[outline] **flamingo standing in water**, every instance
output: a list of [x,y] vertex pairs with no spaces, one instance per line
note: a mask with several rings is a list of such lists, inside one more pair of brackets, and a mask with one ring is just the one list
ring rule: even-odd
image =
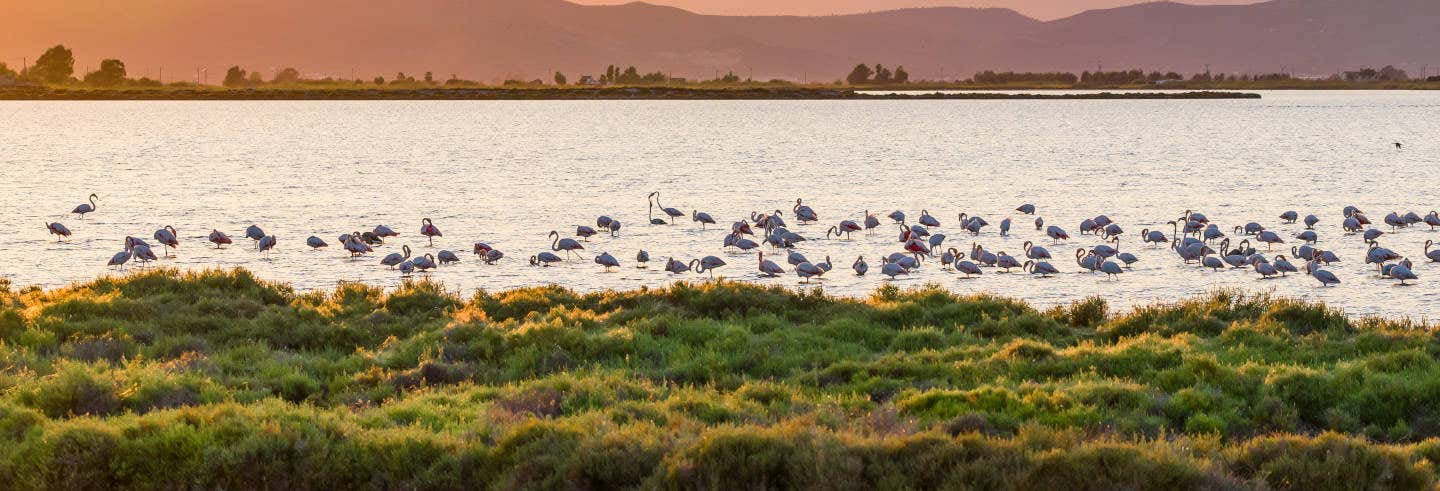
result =
[[602,266],[605,270],[609,270],[611,268],[616,268],[620,267],[619,260],[607,252],[603,252],[594,258],[594,262]]
[[71,213],[78,215],[81,220],[85,214],[93,212],[97,210],[96,200],[99,199],[97,195],[93,193],[89,195],[88,203],[82,203],[74,208]]
[[172,226],[166,225],[165,227],[158,230],[153,234],[158,243],[161,243],[164,248],[165,257],[174,257],[170,250],[178,248],[179,243],[178,240],[178,232]]
[[777,264],[764,258],[764,253],[762,250],[758,255],[758,268],[762,276],[771,277],[776,277],[786,272]]
[[1440,249],[1434,250],[1436,251],[1431,251],[1431,247],[1435,244],[1433,240],[1427,240],[1424,246],[1424,256],[1428,258],[1431,262],[1440,262]]
[[430,218],[423,218],[420,233],[429,239],[429,245],[433,247],[433,241],[434,237],[439,237],[443,236],[440,230],[435,226]]
[[692,260],[689,266],[691,270],[698,274],[709,272],[712,279],[714,278],[714,270],[718,268],[726,265],[726,262],[720,258],[715,256],[707,256],[697,260]]
[[660,208],[663,213],[669,217],[669,224],[673,225],[674,219],[686,215],[678,209],[664,207],[660,202],[660,191],[651,192],[647,198],[651,201],[651,221],[652,225],[666,224],[663,220],[653,218],[653,209]]
[[856,258],[856,261],[852,265],[852,270],[855,272],[856,276],[865,276],[869,269],[868,265],[862,256]]
[[460,261],[459,257],[454,252],[447,250],[441,250],[436,255],[440,266],[456,263]]
[[797,198],[796,203],[792,209],[798,221],[802,224],[818,221],[818,216],[812,208],[806,205],[803,205],[803,199]]
[[375,227],[372,232],[376,236],[384,238],[393,237],[399,236],[399,233],[387,226],[382,224]]
[[323,248],[328,247],[328,244],[324,240],[317,236],[312,236],[306,239],[306,244],[312,248],[312,250],[317,250]]
[[380,264],[392,268],[411,258],[411,248],[407,245],[402,245],[402,253],[392,253],[387,255],[380,260]]
[[563,251],[567,252],[567,257],[576,251],[584,249],[583,245],[573,239],[567,238],[561,238],[558,231],[552,231],[549,235],[552,239],[551,251]]
[[257,249],[261,252],[265,253],[268,260],[270,257],[270,251],[274,249],[277,243],[277,238],[273,235],[268,235],[258,241],[257,242]]
[[692,210],[692,221],[701,223],[702,230],[705,230],[706,225],[712,225],[716,224],[716,220],[707,213],[703,212],[698,212],[698,210]]
[[648,267],[648,264],[651,258],[648,252],[644,250],[641,250],[637,252],[636,258],[637,268],[644,269]]
[[208,241],[214,244],[216,249],[220,249],[224,245],[232,244],[233,242],[229,236],[218,230],[212,229],[212,231],[207,238]]
[[72,232],[64,225],[58,222],[47,222],[46,227],[50,234],[57,236],[57,242],[62,240],[71,236]]

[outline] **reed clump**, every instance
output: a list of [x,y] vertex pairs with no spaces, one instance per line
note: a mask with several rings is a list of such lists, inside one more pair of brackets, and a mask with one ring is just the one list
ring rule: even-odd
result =
[[1043,311],[1016,300],[984,295],[958,296],[933,286],[904,291],[888,286],[863,299],[721,281],[636,291],[583,294],[552,286],[460,296],[438,284],[419,280],[390,292],[358,284],[308,294],[258,279],[244,270],[189,272],[162,269],[45,291],[0,287],[0,482],[11,488],[565,488],[829,488],[1172,489],[1176,488],[1409,489],[1435,487],[1440,449],[1440,346],[1431,327],[1410,322],[1349,318],[1325,306],[1223,291],[1174,304],[1119,311],[1094,298]]

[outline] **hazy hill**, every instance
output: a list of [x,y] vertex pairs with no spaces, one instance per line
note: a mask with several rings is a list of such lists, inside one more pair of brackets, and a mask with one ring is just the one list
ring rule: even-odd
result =
[[28,2],[7,7],[11,13],[0,18],[0,56],[12,66],[59,41],[74,48],[85,66],[105,56],[125,59],[135,75],[166,68],[167,78],[192,77],[196,67],[208,66],[212,83],[233,63],[264,71],[292,65],[306,73],[363,76],[432,70],[442,77],[452,73],[489,80],[501,76],[542,77],[552,69],[575,74],[600,72],[606,64],[634,65],[694,77],[732,70],[744,77],[834,80],[856,62],[903,64],[919,79],[984,69],[1081,70],[1103,63],[1106,68],[1139,67],[1194,72],[1206,65],[1225,71],[1275,71],[1284,66],[1297,73],[1333,73],[1337,68],[1361,65],[1405,64],[1416,74],[1422,64],[1440,65],[1440,2],[1433,0],[1279,0],[1246,6],[1194,6],[1163,2],[1089,12],[1044,23],[1005,9],[929,8],[828,17],[735,17],[700,15],[673,8],[637,3],[614,6],[584,6],[557,0],[310,0],[301,3],[287,0],[72,0],[64,2]]

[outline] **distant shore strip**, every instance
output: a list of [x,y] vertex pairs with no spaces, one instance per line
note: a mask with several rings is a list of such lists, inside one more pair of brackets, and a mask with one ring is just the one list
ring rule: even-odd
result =
[[0,100],[357,100],[1143,100],[1166,99],[1259,99],[1262,95],[1255,93],[1220,91],[1156,92],[1143,91],[1082,93],[1067,92],[1041,93],[985,92],[916,92],[870,93],[847,89],[770,88],[724,89],[682,88],[640,88],[636,87],[565,89],[501,88],[357,89],[244,89],[222,90],[91,89],[24,88],[0,89]]

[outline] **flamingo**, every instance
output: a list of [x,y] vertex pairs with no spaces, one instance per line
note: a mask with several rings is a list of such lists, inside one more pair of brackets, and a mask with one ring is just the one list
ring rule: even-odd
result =
[[[435,226],[430,218],[422,218],[422,226],[420,230],[420,234],[426,236],[429,240],[429,246],[433,247],[433,238],[443,236],[440,230]],[[421,268],[417,263],[417,267],[423,270],[426,268]]]
[[1049,277],[1056,274],[1059,274],[1059,270],[1048,262],[1031,260],[1025,262],[1022,269],[1027,272],[1033,275],[1037,275],[1041,277]]
[[407,277],[413,274],[415,267],[414,262],[410,260],[406,260],[401,263],[398,266],[399,271],[401,272],[402,276]]
[[623,224],[618,220],[613,220],[608,224],[608,228],[611,238],[618,237],[619,230],[620,231]]
[[966,260],[956,261],[954,265],[955,270],[965,275],[965,278],[969,278],[973,275],[981,275],[984,273],[976,263]]
[[1044,221],[1042,217],[1037,217],[1034,222],[1035,230],[1039,231],[1040,230],[1041,230],[1044,225]]
[[130,248],[127,248],[115,254],[111,258],[107,263],[107,267],[112,266],[118,266],[119,270],[124,271],[124,265],[132,258],[132,253]]
[[941,227],[941,223],[926,210],[922,209],[921,214],[917,220],[920,224],[926,227]]
[[594,263],[601,265],[604,269],[608,270],[611,268],[620,268],[620,263],[616,258],[607,252],[603,252],[594,258]]
[[57,236],[57,242],[62,240],[71,236],[72,232],[64,225],[58,222],[47,222],[46,227],[49,233]]
[[732,222],[731,234],[748,235],[754,236],[754,232],[748,221],[744,220]]
[[487,256],[489,252],[494,250],[494,247],[487,243],[481,242],[475,242],[473,246],[473,253],[483,259]]
[[808,283],[811,278],[819,278],[823,275],[825,271],[819,267],[809,262],[807,262],[796,265],[794,270],[797,276],[801,277],[804,283]]
[[941,254],[940,261],[943,269],[948,269],[959,257],[957,249],[952,247]]
[[1391,212],[1382,219],[1384,223],[1392,227],[1392,232],[1396,231],[1400,228],[1407,226],[1408,224],[1397,212]]
[[1118,264],[1112,261],[1105,261],[1100,266],[1099,270],[1107,275],[1107,278],[1114,279],[1118,277],[1118,275],[1125,273],[1125,270]]
[[597,216],[596,223],[596,228],[603,229],[607,229],[613,221],[613,218],[605,215]]
[[887,215],[887,216],[895,222],[893,223],[902,224],[906,221],[906,215],[903,211],[899,210],[896,210]]
[[845,235],[847,240],[851,239],[851,235],[853,232],[863,230],[859,224],[851,220],[843,220],[836,226],[832,226],[826,235],[828,237],[832,235],[838,239],[842,233]]
[[690,271],[690,268],[688,264],[684,262],[675,260],[674,258],[668,258],[665,266],[665,270],[673,274],[681,274]]
[[422,272],[427,272],[431,269],[436,269],[438,265],[433,255],[428,253],[423,256],[417,257],[411,260],[411,261],[416,269]]
[[1032,241],[1027,241],[1023,244],[1023,248],[1028,259],[1036,260],[1053,259],[1049,251],[1043,247],[1035,246]]
[[1012,222],[1011,217],[1007,217],[1002,220],[999,226],[1000,230],[1000,236],[1004,237],[1008,236],[1008,233],[1011,228]]
[[865,276],[869,269],[868,265],[862,256],[856,258],[856,261],[852,265],[852,270],[855,272],[856,276]]
[[882,264],[881,273],[886,276],[888,276],[890,280],[892,280],[901,275],[909,275],[910,271],[900,264],[895,262],[891,262],[882,258]]
[[576,236],[580,237],[585,240],[588,241],[590,237],[599,234],[594,228],[588,226],[582,225],[578,225],[576,228]]
[[88,203],[82,203],[74,208],[71,213],[78,215],[81,220],[85,214],[93,212],[97,210],[96,200],[98,199],[98,195],[91,193],[88,198]]
[[567,252],[567,257],[571,255],[574,251],[582,250],[585,248],[579,242],[569,238],[561,238],[558,231],[551,231],[549,235],[552,239],[551,251],[563,251]]
[[692,221],[699,222],[702,226],[702,230],[704,230],[706,225],[713,225],[717,223],[708,213],[695,211],[692,210]]
[[997,254],[997,260],[996,265],[1004,270],[1008,273],[1012,268],[1022,268],[1023,264],[1011,256],[1002,251]]
[[1311,229],[1321,220],[1315,215],[1311,214],[1304,217],[1304,223],[1307,229]]
[[212,228],[212,232],[208,235],[207,240],[215,245],[215,249],[219,249],[226,245],[233,243],[232,239],[224,233]]
[[1057,226],[1051,225],[1046,230],[1046,234],[1057,243],[1063,240],[1069,240],[1070,237],[1064,230]]
[[1307,263],[1307,272],[1314,278],[1322,284],[1322,287],[1341,284],[1341,281],[1332,273],[1321,268],[1319,262],[1313,260]]
[[1440,227],[1440,212],[1432,211],[1423,218],[1423,222],[1429,226],[1431,231],[1433,231],[1438,227]]
[[1298,268],[1291,263],[1284,255],[1278,255],[1273,264],[1274,268],[1284,277],[1287,273],[1293,273],[1298,272]]
[[[1154,231],[1147,229],[1142,229],[1141,234],[1142,242],[1152,244],[1167,244],[1171,242],[1161,231]],[[1171,220],[1170,224],[1174,225],[1176,223]]]
[[1281,274],[1273,265],[1266,262],[1258,255],[1255,256],[1251,256],[1249,263],[1255,271],[1257,273],[1261,275],[1262,279],[1270,278]]
[[1299,218],[1299,214],[1295,211],[1284,211],[1279,217],[1284,223],[1291,224],[1295,223]]
[[785,272],[782,268],[772,261],[764,259],[764,253],[763,251],[758,254],[758,268],[762,276],[771,277],[776,277]]
[[1318,234],[1313,230],[1308,229],[1294,235],[1294,238],[1306,243],[1313,244],[1318,242]]
[[266,254],[266,258],[269,259],[271,250],[277,245],[277,237],[273,235],[268,235],[258,241],[257,242],[257,250]]
[[563,261],[563,259],[556,255],[550,252],[542,252],[538,254],[531,256],[528,263],[532,266],[539,266],[548,267],[555,263]]
[[350,257],[356,257],[368,253],[373,252],[373,248],[361,241],[357,236],[351,235],[343,235],[340,239],[342,246],[350,253]]
[[1374,228],[1366,229],[1363,235],[1363,239],[1368,242],[1377,240],[1380,237],[1386,233],[1381,230]]
[[1389,276],[1394,279],[1399,280],[1399,285],[1403,286],[1407,285],[1406,280],[1417,280],[1420,278],[1406,265],[1402,263],[1391,266],[1389,273]]
[[698,274],[709,272],[712,279],[714,278],[714,269],[725,266],[726,262],[720,258],[715,256],[706,256],[697,260],[692,260],[689,268]]
[[1274,244],[1283,244],[1284,241],[1276,232],[1268,230],[1262,230],[1257,233],[1257,241],[1267,244],[1267,250],[1272,250]]
[[441,250],[436,255],[439,265],[446,265],[460,262],[459,257],[454,252],[447,250]]
[[636,255],[637,268],[644,269],[648,267],[648,263],[650,260],[650,256],[648,252],[644,250],[639,250]]
[[392,268],[411,258],[411,248],[407,245],[402,245],[402,253],[392,253],[385,256],[380,260],[380,264]]
[[162,245],[165,258],[173,257],[169,252],[170,249],[177,248],[179,244],[176,230],[172,227],[168,225],[156,231],[152,236]]
[[653,191],[647,198],[652,200],[651,211],[652,215],[651,220],[652,225],[662,225],[667,223],[662,220],[653,218],[653,208],[659,208],[669,219],[669,224],[673,225],[674,219],[686,215],[678,209],[664,207],[660,202],[660,191]]
[[1077,264],[1082,268],[1092,272],[1092,273],[1100,269],[1102,260],[1082,248],[1077,248],[1075,255]]
[[384,241],[383,237],[372,232],[364,232],[354,231],[351,235],[365,244],[370,246],[379,245],[383,245]]
[[[871,231],[881,225],[880,220],[867,209],[864,214],[863,223],[864,221],[864,227],[867,231]],[[901,220],[903,223],[903,215]]]
[[803,200],[798,197],[792,210],[795,215],[797,220],[802,224],[818,221],[818,216],[812,208],[806,205],[803,205]]
[[1020,213],[1027,215],[1034,215],[1036,211],[1035,205],[1026,203],[1028,204],[1023,204],[1014,210]]
[[253,224],[246,228],[245,237],[253,240],[258,241],[266,236],[265,232],[261,228]]
[[1435,244],[1433,240],[1427,240],[1424,246],[1424,256],[1428,258],[1431,262],[1440,262],[1440,249],[1434,250],[1436,251],[1431,251],[1431,247]]
[[399,236],[399,233],[387,226],[382,224],[375,227],[372,232],[376,236],[384,238],[393,237]]
[[127,241],[132,254],[133,258],[141,262],[142,266],[148,262],[159,260],[156,256],[149,245],[138,239],[131,237],[127,237]]
[[313,249],[318,249],[328,247],[328,244],[322,239],[316,236],[311,236],[306,240],[306,244]]
[[1221,269],[1225,267],[1225,263],[1219,258],[1207,255],[1201,258],[1201,263],[1202,267],[1211,269],[1217,272]]

